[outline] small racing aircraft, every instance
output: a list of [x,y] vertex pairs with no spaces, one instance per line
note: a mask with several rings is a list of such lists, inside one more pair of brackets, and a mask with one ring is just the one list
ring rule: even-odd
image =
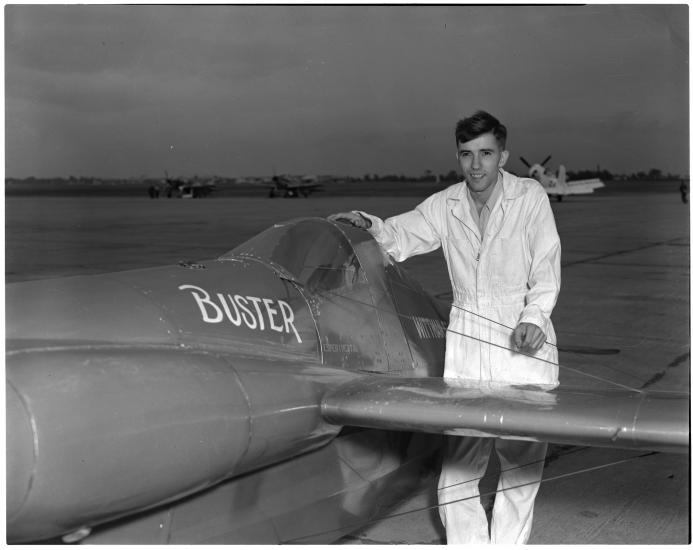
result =
[[274,175],[269,183],[270,187],[268,195],[271,199],[281,194],[286,198],[292,197],[296,197],[300,195],[307,198],[312,192],[321,191],[323,188],[323,184],[319,180],[317,176],[309,175],[300,176],[290,175]]
[[534,386],[495,387],[442,378],[447,311],[380,248],[367,231],[319,218],[305,218],[277,224],[215,259],[141,270],[8,284],[6,290],[6,531],[8,543],[52,541],[119,544],[266,543],[312,543],[333,541],[379,516],[420,483],[420,472],[435,459],[442,435],[496,437],[686,453],[689,445],[688,394],[628,390],[544,389]]
[[164,182],[167,186],[165,192],[168,198],[176,197],[179,198],[203,198],[209,196],[216,188],[214,181],[202,181],[196,177],[192,179],[178,179],[170,178],[165,171],[166,176]]
[[545,167],[547,162],[552,158],[550,154],[543,162],[531,165],[527,160],[522,157],[519,158],[529,170],[528,176],[535,179],[540,182],[550,197],[554,197],[560,202],[565,195],[591,194],[596,189],[604,187],[604,183],[600,179],[596,178],[577,180],[567,180],[565,166],[560,164],[558,174],[553,174],[547,171]]

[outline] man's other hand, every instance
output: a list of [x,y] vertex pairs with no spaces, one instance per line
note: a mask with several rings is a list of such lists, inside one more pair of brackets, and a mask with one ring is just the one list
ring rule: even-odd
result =
[[352,212],[344,212],[330,215],[327,219],[331,221],[343,221],[351,224],[356,227],[366,229],[370,228],[372,224],[370,220],[358,213]]
[[512,340],[518,350],[523,352],[534,353],[540,349],[546,341],[546,337],[543,331],[536,325],[529,323],[519,323],[515,329],[512,336]]

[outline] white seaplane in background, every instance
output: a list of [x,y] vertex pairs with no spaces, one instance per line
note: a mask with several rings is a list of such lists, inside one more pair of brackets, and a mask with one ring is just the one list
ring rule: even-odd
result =
[[565,195],[592,194],[594,190],[605,186],[601,180],[597,178],[567,181],[566,172],[564,164],[559,166],[558,175],[548,172],[545,166],[547,162],[552,158],[550,154],[544,161],[538,164],[531,164],[521,156],[520,159],[529,169],[528,173],[529,177],[533,178],[540,182],[546,191],[550,199],[553,195],[560,202]]

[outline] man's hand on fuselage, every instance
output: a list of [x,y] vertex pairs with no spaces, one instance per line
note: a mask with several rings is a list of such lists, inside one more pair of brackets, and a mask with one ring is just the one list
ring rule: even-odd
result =
[[367,229],[371,227],[372,223],[369,219],[356,212],[344,212],[330,215],[327,219],[330,221],[343,221],[351,224],[356,227]]
[[543,331],[536,325],[529,323],[519,323],[515,329],[512,336],[512,340],[519,351],[531,353],[535,353],[542,347],[546,340],[546,337]]

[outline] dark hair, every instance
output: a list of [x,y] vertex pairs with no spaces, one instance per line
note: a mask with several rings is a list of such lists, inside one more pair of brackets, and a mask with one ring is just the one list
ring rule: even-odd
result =
[[455,131],[456,144],[469,141],[489,132],[493,133],[499,144],[504,150],[507,136],[507,129],[495,117],[488,113],[482,110],[475,112],[472,116],[458,120]]

